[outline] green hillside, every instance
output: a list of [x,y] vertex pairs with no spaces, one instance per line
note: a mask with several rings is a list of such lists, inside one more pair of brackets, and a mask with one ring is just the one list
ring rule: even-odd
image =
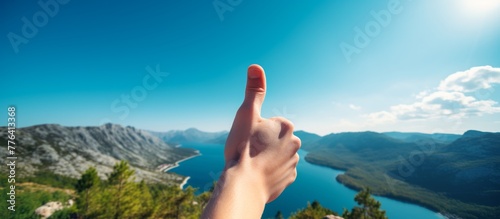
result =
[[358,190],[366,186],[371,187],[375,194],[391,197],[419,204],[448,215],[454,215],[463,218],[494,218],[500,211],[498,198],[500,189],[500,148],[500,134],[473,132],[467,133],[451,143],[445,144],[442,139],[423,138],[413,141],[392,138],[385,134],[370,132],[360,132],[356,133],[342,133],[328,135],[304,147],[311,152],[304,158],[309,162],[338,169],[345,170],[345,174],[338,175],[337,180],[347,186]]

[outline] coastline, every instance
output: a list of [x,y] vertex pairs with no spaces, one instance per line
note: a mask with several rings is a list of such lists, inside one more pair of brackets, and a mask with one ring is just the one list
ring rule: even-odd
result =
[[[442,217],[447,218],[451,218],[451,216],[447,216],[442,210],[437,207],[430,204],[425,203],[417,199],[413,199],[405,196],[399,196],[390,194],[373,189],[372,190],[373,194],[372,195],[386,198],[405,203],[419,206],[427,209],[434,212]],[[348,182],[341,180],[339,176],[345,173],[347,170],[326,164],[319,162],[315,162],[315,160],[309,160],[305,158],[304,160],[309,163],[313,165],[325,167],[338,171],[343,171],[334,178],[340,184],[351,190],[358,192],[362,190],[362,188]]]
[[187,176],[180,185],[180,189],[182,190],[184,186],[185,186],[190,178],[190,176]]
[[180,165],[179,163],[186,160],[202,155],[199,151],[195,151],[197,152],[197,154],[190,156],[175,162],[174,164],[165,168],[161,168],[161,164],[159,170],[163,172],[168,172],[170,170],[179,166]]

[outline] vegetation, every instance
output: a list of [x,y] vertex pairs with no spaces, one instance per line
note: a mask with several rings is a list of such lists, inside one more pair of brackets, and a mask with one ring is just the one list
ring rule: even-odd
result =
[[13,213],[9,210],[7,210],[9,203],[4,200],[8,200],[7,194],[9,191],[5,188],[0,189],[0,199],[2,200],[0,203],[0,218],[5,219],[14,219],[35,218],[39,218],[35,213],[35,209],[50,201],[55,201],[66,202],[73,197],[72,196],[62,191],[58,190],[51,192],[42,190],[34,189],[30,189],[26,187],[23,187],[16,191],[16,204],[15,213]]
[[[138,182],[134,181],[134,172],[125,160],[115,165],[107,180],[103,181],[98,176],[98,172],[94,167],[90,167],[77,180],[54,174],[47,174],[62,181],[51,180],[40,174],[36,174],[39,178],[31,177],[22,180],[32,179],[39,183],[29,182],[19,183],[16,199],[16,209],[15,213],[8,211],[0,211],[0,218],[11,219],[40,218],[35,213],[35,209],[50,201],[59,201],[66,204],[70,199],[76,199],[76,204],[55,212],[50,218],[54,219],[85,218],[89,219],[96,218],[114,219],[141,218],[165,218],[196,219],[200,217],[203,209],[208,203],[212,190],[196,195],[194,188],[190,187],[183,190],[178,186],[159,184],[148,184],[143,181]],[[363,207],[355,207],[352,212],[345,210],[346,219],[358,217],[349,217],[349,215],[357,215],[359,211],[370,216],[374,215],[378,217],[364,217],[363,219],[374,219],[385,218],[385,212],[378,210],[381,204],[370,197],[369,190],[364,190],[357,195],[355,200]],[[335,212],[322,206],[319,202],[315,201],[291,215],[289,219],[311,219],[322,218],[327,215],[339,215]],[[2,187],[0,195],[0,199],[7,200],[8,191]],[[0,202],[0,208],[7,209],[7,202]],[[276,218],[285,218],[281,212],[277,212]],[[73,182],[69,185],[64,185],[60,182]]]
[[54,173],[48,170],[40,170],[42,171],[37,171],[34,175],[25,177],[19,178],[19,182],[31,182],[44,185],[50,185],[50,186],[58,188],[73,189],[76,182],[76,179],[69,177],[57,174]]
[[367,132],[359,133],[344,133],[328,135],[307,147],[309,152],[305,158],[308,162],[346,171],[338,176],[337,181],[353,189],[360,190],[364,187],[370,187],[375,194],[418,204],[451,217],[470,218],[495,218],[500,212],[498,194],[500,194],[499,178],[492,174],[483,174],[489,171],[498,172],[500,165],[500,152],[498,148],[500,141],[500,133],[483,133],[472,135],[468,132],[462,137],[449,144],[427,140],[420,142],[412,142],[395,139],[379,133]]
[[[122,161],[114,166],[112,173],[108,175],[108,180],[102,181],[98,176],[97,170],[93,167],[86,170],[78,180],[55,174],[49,174],[45,176],[37,173],[35,177],[23,178],[23,183],[16,184],[16,212],[6,211],[0,211],[0,218],[4,219],[39,218],[35,213],[35,209],[50,201],[58,201],[65,203],[72,199],[76,199],[76,204],[71,207],[55,212],[50,218],[107,218],[176,218],[189,219],[199,218],[210,197],[210,192],[206,192],[196,196],[195,189],[189,187],[183,190],[178,186],[159,184],[148,184],[143,181],[134,182],[134,172],[126,162]],[[0,196],[1,200],[8,200],[6,187],[2,187]],[[8,202],[2,201],[0,205],[0,209],[7,209]],[[61,181],[50,179],[46,176],[50,176]],[[26,181],[31,179],[37,183]]]
[[[365,188],[356,195],[354,199],[359,205],[354,207],[350,213],[346,208],[341,216],[345,219],[387,219],[385,211],[380,209],[381,204],[370,195],[370,188]],[[328,215],[338,216],[338,214],[331,210],[320,205],[319,201],[314,201],[312,204],[308,203],[306,208],[300,210],[292,214],[288,219],[321,219]],[[279,210],[275,218],[283,218]]]
[[342,215],[343,219],[387,219],[386,214],[385,216],[385,211],[380,209],[381,205],[380,202],[371,197],[369,188],[366,188],[361,191],[355,196],[355,201],[360,205],[353,208],[351,212],[345,209]]
[[321,204],[317,201],[313,201],[313,203],[307,203],[307,207],[296,212],[292,214],[289,218],[290,219],[319,219],[323,218],[327,215],[338,215],[337,213],[320,205]]
[[77,182],[77,190],[78,194],[77,203],[77,214],[84,218],[180,218],[199,218],[202,210],[208,201],[209,195],[203,193],[196,197],[194,188],[189,187],[185,190],[181,190],[178,186],[169,186],[157,184],[153,185],[148,185],[144,181],[138,182],[134,182],[134,172],[124,160],[114,166],[113,172],[108,176],[108,180],[102,182],[98,180],[97,173],[93,168],[88,169]]

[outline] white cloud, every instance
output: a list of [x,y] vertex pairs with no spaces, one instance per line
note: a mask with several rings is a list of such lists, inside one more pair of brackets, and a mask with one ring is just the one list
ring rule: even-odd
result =
[[456,118],[472,116],[480,116],[484,114],[500,113],[500,107],[496,106],[497,102],[490,100],[478,100],[471,96],[468,96],[460,92],[437,91],[432,93],[431,93],[412,104],[403,104],[392,106],[390,108],[390,113],[400,120],[423,119],[436,118],[443,117]]
[[361,107],[359,106],[357,106],[353,104],[349,104],[349,108],[353,110],[357,111],[361,110]]
[[492,84],[496,84],[500,83],[500,68],[494,68],[490,66],[480,66],[478,67],[474,67],[468,70],[460,72],[457,72],[448,76],[445,80],[441,81],[438,90],[447,91],[470,92],[475,91],[481,89],[486,89],[491,88]]
[[429,91],[422,91],[415,96],[417,99],[421,99],[429,94]]
[[366,117],[368,118],[368,124],[369,124],[390,123],[395,122],[397,118],[393,113],[385,111],[381,111],[379,112],[371,113],[365,116]]
[[500,84],[500,68],[493,68],[490,66],[481,66],[479,67],[474,67],[469,70],[452,74],[442,81],[434,91],[423,91],[418,94],[415,101],[411,104],[402,104],[391,106],[389,110],[372,113],[365,115],[370,123],[380,124],[408,120],[419,120],[439,118],[450,118],[452,119],[465,118],[473,116],[481,116],[485,114],[489,114],[500,113],[500,107],[496,101],[490,100],[479,100],[472,96],[466,93],[491,88],[493,84]]

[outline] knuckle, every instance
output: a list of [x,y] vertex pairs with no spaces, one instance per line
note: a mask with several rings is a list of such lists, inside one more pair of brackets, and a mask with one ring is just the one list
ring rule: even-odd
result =
[[292,141],[294,145],[295,145],[297,150],[299,150],[301,146],[301,139],[298,137],[294,135],[293,134]]
[[282,118],[281,124],[283,125],[281,126],[293,132],[294,128],[294,124],[289,120],[284,118]]
[[247,87],[246,90],[246,95],[264,95],[266,92],[265,88],[263,87]]
[[280,134],[280,138],[286,135],[287,136],[291,136],[289,135],[293,134],[294,126],[292,122],[282,117],[274,117],[269,120],[271,120],[279,124],[281,128]]
[[291,176],[291,180],[293,183],[296,179],[298,174],[297,175],[297,171],[295,168]]
[[291,147],[291,151],[294,153],[295,153],[300,149],[301,145],[301,140],[297,137],[294,135],[293,135],[290,142]]
[[293,128],[294,127],[293,123],[289,120],[281,116],[275,116],[277,117],[273,117],[269,119],[272,120],[282,124],[286,124],[288,126]]

